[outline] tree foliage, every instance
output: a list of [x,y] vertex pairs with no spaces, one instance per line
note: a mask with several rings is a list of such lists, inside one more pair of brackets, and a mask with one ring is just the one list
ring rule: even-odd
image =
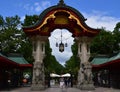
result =
[[67,62],[66,60],[65,67],[65,71],[70,73],[74,74],[75,78],[77,78],[78,71],[80,66],[80,60],[78,56],[77,58],[78,54],[77,56],[78,52],[78,48],[77,43],[74,43],[71,48],[73,54],[69,60]]
[[44,63],[46,72],[48,72],[60,74],[62,70],[63,72],[64,68],[56,59],[55,56],[54,56],[51,54],[52,50],[50,47],[49,43],[50,42],[46,43],[46,48],[45,46],[46,50],[45,48],[46,57],[44,59]]
[[34,16],[28,15],[26,15],[25,18],[24,23],[21,25],[26,26],[35,25],[39,19],[39,16],[37,15],[32,15]]
[[19,46],[18,45],[20,44],[18,40],[19,40],[21,39],[16,39],[15,33],[16,34],[21,33],[21,32],[18,28],[21,22],[20,23],[20,19],[17,15],[13,17],[6,17],[4,20],[1,16],[0,29],[1,29],[0,34],[0,38],[1,36],[0,40],[1,44],[0,42],[1,47],[1,51],[4,51],[6,53],[10,53],[15,52],[18,48]]
[[113,51],[116,52],[120,51],[120,22],[118,22],[115,27],[113,31],[114,44],[114,46]]
[[100,34],[96,36],[93,40],[91,44],[91,53],[100,54],[112,54],[113,52],[114,44],[114,40],[112,32],[104,30],[105,29],[101,29],[100,33],[98,33]]
[[14,53],[20,53],[24,56],[27,61],[31,63],[33,59],[32,58],[31,56],[32,52],[32,47],[29,41],[29,40],[25,35],[21,28],[22,27],[21,24],[20,17],[18,17],[17,15],[12,17],[6,17],[4,20],[3,17],[0,17],[0,30],[1,28],[0,33],[0,46],[1,52],[5,54]]

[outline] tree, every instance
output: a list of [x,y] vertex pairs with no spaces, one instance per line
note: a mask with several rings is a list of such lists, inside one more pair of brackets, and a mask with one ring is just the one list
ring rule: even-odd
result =
[[29,40],[26,36],[25,34],[21,29],[22,26],[21,25],[20,17],[18,17],[17,15],[13,17],[6,17],[4,20],[1,16],[0,19],[0,24],[1,24],[0,26],[2,29],[0,36],[0,40],[1,52],[5,54],[14,53],[21,53],[29,63],[32,63],[33,60],[32,55],[32,46]]
[[115,27],[113,31],[114,43],[114,47],[113,51],[116,52],[120,51],[120,22],[118,22]]
[[52,50],[50,47],[49,41],[48,43],[47,41],[45,49],[46,57],[44,58],[45,72],[55,73],[60,74],[62,70],[63,71],[64,71],[64,67],[56,60],[55,56],[54,56],[51,54]]
[[21,32],[18,28],[21,22],[20,23],[20,19],[17,15],[13,17],[6,17],[5,20],[2,18],[0,19],[1,21],[1,26],[2,30],[0,31],[1,33],[1,39],[0,39],[2,51],[5,53],[9,53],[14,52],[16,51],[18,47],[18,43],[16,38],[15,35],[16,34],[21,33]]
[[[19,52],[23,54],[27,61],[30,61],[28,62],[33,63],[32,50],[32,46],[31,42],[27,36],[26,36],[24,32],[23,32],[22,36],[24,39],[21,43],[21,49],[20,47]],[[30,15],[26,15],[23,23],[20,24],[23,26],[29,26],[33,25],[38,21],[39,17],[38,15],[32,15],[34,16]],[[26,53],[27,53],[27,54],[26,55]]]
[[3,34],[4,22],[4,20],[2,16],[0,16],[0,51],[2,51],[2,46]]
[[91,44],[91,47],[90,47],[92,55],[93,53],[98,54],[108,54],[106,55],[110,54],[109,55],[113,53],[114,42],[114,38],[112,32],[108,31],[104,30],[106,29],[101,29],[100,33],[98,33],[100,34],[96,36],[93,40]]
[[80,66],[80,60],[77,54],[78,54],[78,48],[77,43],[74,43],[71,48],[72,50],[73,56],[71,56],[71,57],[67,62],[66,60],[65,67],[65,71],[68,72],[72,72],[70,73],[74,74],[75,78],[77,78],[78,71]]
[[25,18],[24,23],[21,25],[26,26],[35,25],[39,19],[39,16],[37,15],[29,16],[31,15],[26,15]]
[[2,16],[0,14],[0,33],[3,31],[5,22]]

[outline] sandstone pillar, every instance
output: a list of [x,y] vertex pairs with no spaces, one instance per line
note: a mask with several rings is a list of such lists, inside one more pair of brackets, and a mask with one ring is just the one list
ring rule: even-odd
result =
[[79,88],[83,90],[93,90],[94,88],[94,86],[92,80],[92,70],[91,72],[92,67],[89,61],[90,53],[90,46],[91,38],[87,37],[80,37],[76,39],[78,43],[78,55],[81,60],[80,67],[78,74],[78,86],[77,84],[78,88]]
[[33,66],[34,64],[33,69],[33,74],[32,83],[31,90],[37,91],[45,89],[45,79],[44,68],[44,64],[43,60],[45,55],[45,42],[47,38],[43,36],[44,37],[40,36],[37,36],[32,38],[33,46],[33,55],[35,62],[34,60]]

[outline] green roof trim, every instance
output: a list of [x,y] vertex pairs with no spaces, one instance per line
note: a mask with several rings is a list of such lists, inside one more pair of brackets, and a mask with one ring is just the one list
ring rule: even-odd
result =
[[1,53],[0,52],[0,56],[7,58],[6,56]]
[[91,62],[92,65],[98,65],[102,64],[113,61],[119,59],[120,59],[120,53],[118,53],[118,54],[114,56],[109,58],[108,57],[104,57],[100,56],[102,57],[99,56],[94,58]]
[[103,57],[95,57],[92,61],[91,63],[94,65],[104,64],[104,63],[108,62],[108,59],[110,58],[105,57],[107,58]]
[[19,64],[30,64],[23,58],[25,57],[9,57],[7,58]]
[[118,53],[118,54],[110,58],[109,57],[109,61],[111,61],[115,60],[120,59],[120,53]]
[[0,56],[3,56],[4,58],[4,55],[0,53]]

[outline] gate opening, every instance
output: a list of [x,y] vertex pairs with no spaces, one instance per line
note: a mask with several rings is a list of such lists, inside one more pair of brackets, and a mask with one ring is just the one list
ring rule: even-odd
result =
[[[72,37],[72,33],[71,33],[66,29],[56,29],[52,32],[51,33],[51,34],[49,38],[50,46],[52,49],[52,55],[54,55],[59,63],[63,65],[64,67],[65,62],[70,59],[70,58],[73,54],[72,55],[71,47],[74,43],[74,38]],[[63,49],[65,50],[62,52],[61,53],[60,48],[61,42],[64,46]]]

